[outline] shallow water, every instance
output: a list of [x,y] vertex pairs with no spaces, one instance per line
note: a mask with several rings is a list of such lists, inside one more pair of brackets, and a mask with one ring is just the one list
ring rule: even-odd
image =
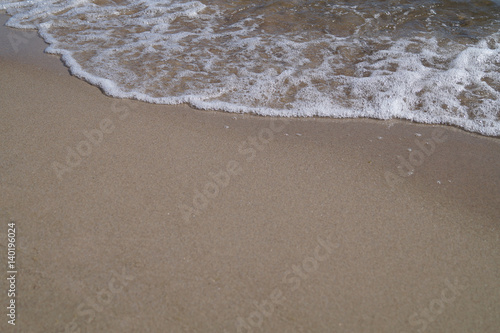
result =
[[0,6],[13,16],[7,25],[20,28],[36,28],[50,45],[48,52],[61,54],[72,73],[100,87],[109,95],[166,104],[187,103],[199,108],[258,113],[264,115],[399,118],[428,123],[441,123],[457,125],[467,130],[495,136],[500,135],[500,5],[492,1],[303,1],[153,1],[51,1],[17,2],[0,0]]

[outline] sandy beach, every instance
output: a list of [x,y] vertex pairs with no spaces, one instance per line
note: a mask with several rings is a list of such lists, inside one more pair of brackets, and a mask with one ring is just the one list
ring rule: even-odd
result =
[[[498,332],[500,321],[500,139],[476,135],[448,126],[430,126],[395,120],[302,118],[286,119],[192,109],[188,106],[165,106],[107,97],[97,88],[71,75],[58,57],[42,53],[46,45],[36,34],[3,27],[7,17],[0,15],[0,245],[3,271],[0,332],[363,332]],[[15,223],[15,297],[6,295],[12,285],[8,265],[8,223]],[[11,300],[15,300],[14,320],[9,316]]]

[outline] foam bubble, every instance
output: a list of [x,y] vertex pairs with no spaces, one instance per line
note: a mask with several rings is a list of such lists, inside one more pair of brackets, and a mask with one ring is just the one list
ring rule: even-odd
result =
[[500,13],[493,2],[461,1],[382,2],[378,1],[278,1],[274,2],[161,0],[129,1],[52,0],[16,1],[0,0],[0,8],[12,15],[7,24],[12,27],[37,30],[50,45],[45,51],[60,55],[73,74],[99,87],[110,96],[139,99],[150,103],[171,104],[187,103],[198,108],[283,116],[371,117],[381,119],[400,118],[424,123],[456,125],[467,130],[493,136],[500,136]]

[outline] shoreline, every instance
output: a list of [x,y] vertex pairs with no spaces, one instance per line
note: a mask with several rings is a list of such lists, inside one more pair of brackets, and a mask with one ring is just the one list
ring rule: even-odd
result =
[[[223,112],[227,112],[235,114],[247,114],[253,116],[276,117],[282,117],[294,119],[307,119],[311,118],[316,119],[355,120],[372,120],[385,122],[398,121],[434,126],[446,126],[461,130],[470,134],[499,139],[500,135],[484,134],[478,131],[474,131],[466,129],[469,125],[465,125],[461,126],[453,123],[458,118],[437,123],[428,123],[412,120],[412,117],[383,119],[379,118],[366,116],[353,118],[349,117],[344,117],[318,116],[318,115],[302,117],[296,116],[274,116],[260,114],[259,111],[237,112],[228,111],[211,107],[196,107],[197,102],[177,104],[160,104],[149,102],[146,99],[155,99],[148,95],[143,95],[139,98],[117,97],[107,93],[102,86],[106,80],[98,77],[97,78],[86,72],[78,74],[70,74],[90,84],[96,86],[104,95],[114,98],[120,99],[135,100],[149,104],[172,106],[184,105],[197,110]],[[7,46],[4,49],[4,57],[11,58],[15,58],[21,54],[27,54],[28,56],[18,60],[38,65],[42,64],[46,67],[51,68],[55,71],[61,71],[60,67],[51,62],[37,57],[33,51],[33,47],[38,48],[42,47],[45,48],[50,46],[38,34],[36,30],[24,30],[8,28],[4,26],[9,17],[5,12],[0,11],[0,24],[5,32],[3,36],[2,44]],[[59,58],[69,73],[70,71],[69,66],[67,66],[61,55],[47,54],[43,53],[46,55]],[[234,110],[239,110],[241,106],[228,106]],[[19,52],[23,47],[28,47],[27,50]],[[15,54],[14,56],[9,49],[13,49]],[[127,95],[120,90],[121,95]],[[94,81],[94,84],[89,82]]]
[[[306,118],[279,118],[192,109],[186,105],[168,106],[107,97],[97,88],[71,75],[58,58],[42,53],[44,43],[37,36],[20,45],[16,54],[5,42],[8,28],[0,27],[0,127],[1,153],[0,166],[2,242],[6,243],[7,222],[16,221],[18,266],[16,327],[9,325],[6,318],[0,322],[1,331],[112,332],[244,332],[248,331],[277,332],[303,331],[324,332],[414,332],[425,329],[429,332],[494,332],[500,325],[500,282],[498,264],[500,257],[500,140],[447,126],[419,124],[397,120]],[[0,287],[8,291],[5,278]]]

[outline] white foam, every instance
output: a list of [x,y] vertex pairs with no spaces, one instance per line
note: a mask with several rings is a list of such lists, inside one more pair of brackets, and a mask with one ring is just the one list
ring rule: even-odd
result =
[[[105,6],[99,6],[88,0],[58,1],[0,1],[0,7],[12,15],[7,24],[12,27],[38,29],[40,34],[50,45],[45,51],[60,55],[73,74],[99,87],[108,95],[123,98],[132,98],[152,103],[167,104],[188,103],[196,108],[279,116],[325,116],[342,118],[367,117],[381,119],[400,118],[424,123],[456,125],[467,130],[493,136],[500,136],[500,36],[498,32],[486,36],[474,44],[465,45],[457,43],[444,46],[432,32],[417,36],[392,39],[383,34],[376,37],[363,35],[384,13],[366,15],[353,5],[329,5],[337,11],[347,11],[367,18],[363,24],[355,29],[353,36],[336,36],[328,32],[313,39],[306,39],[307,34],[275,35],[265,33],[261,27],[262,15],[251,16],[222,26],[226,14],[216,6],[196,1],[172,1],[158,0],[111,2]],[[388,45],[380,50],[371,50],[371,44]],[[406,16],[412,8],[407,8],[399,14]],[[416,44],[419,52],[410,51]]]

